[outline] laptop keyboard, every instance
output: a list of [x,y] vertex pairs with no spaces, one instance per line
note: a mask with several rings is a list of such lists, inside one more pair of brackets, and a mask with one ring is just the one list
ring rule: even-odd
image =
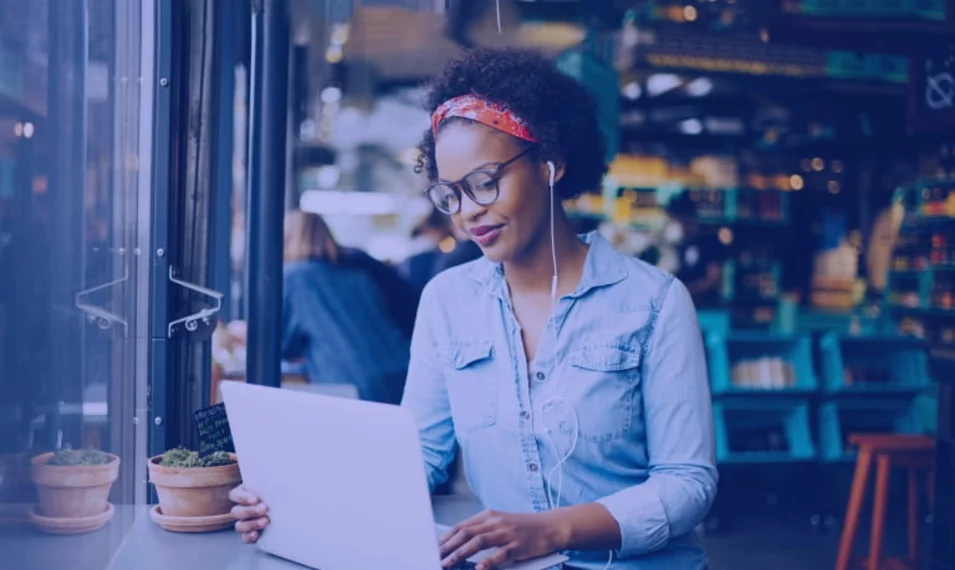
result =
[[449,568],[448,570],[473,570],[477,567],[476,563],[466,560],[458,563]]

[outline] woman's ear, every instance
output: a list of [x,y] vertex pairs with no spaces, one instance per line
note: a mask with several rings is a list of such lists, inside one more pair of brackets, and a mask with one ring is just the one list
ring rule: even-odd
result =
[[553,167],[554,185],[561,180],[565,172],[565,164],[561,161],[554,160],[552,161],[546,161],[542,162],[540,172],[544,181],[549,181],[551,176],[551,167]]

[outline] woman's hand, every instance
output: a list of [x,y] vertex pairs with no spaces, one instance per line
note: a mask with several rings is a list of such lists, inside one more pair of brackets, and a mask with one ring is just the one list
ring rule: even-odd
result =
[[477,565],[478,570],[490,570],[506,563],[525,560],[554,553],[565,549],[567,532],[554,512],[522,514],[485,511],[454,526],[439,542],[443,566],[449,567],[462,561],[481,551],[493,548],[499,549]]
[[267,515],[268,509],[266,505],[260,501],[258,497],[241,485],[231,490],[228,498],[237,505],[232,508],[231,514],[236,521],[235,531],[241,533],[245,543],[250,544],[257,541],[261,533],[268,525],[270,521]]

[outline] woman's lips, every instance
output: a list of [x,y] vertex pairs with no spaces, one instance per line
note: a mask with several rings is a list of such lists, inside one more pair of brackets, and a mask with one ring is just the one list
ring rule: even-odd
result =
[[497,238],[499,236],[503,226],[480,226],[469,230],[474,240],[479,246],[486,247],[492,244]]

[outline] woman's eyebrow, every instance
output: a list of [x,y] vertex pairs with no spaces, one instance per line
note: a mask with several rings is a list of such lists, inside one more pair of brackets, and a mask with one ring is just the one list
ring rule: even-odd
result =
[[[488,161],[476,166],[469,171],[465,176],[458,180],[459,181],[471,174],[477,171],[485,169],[491,166],[498,166],[502,164],[502,161]],[[439,176],[438,180],[443,183],[458,182],[448,180]]]

